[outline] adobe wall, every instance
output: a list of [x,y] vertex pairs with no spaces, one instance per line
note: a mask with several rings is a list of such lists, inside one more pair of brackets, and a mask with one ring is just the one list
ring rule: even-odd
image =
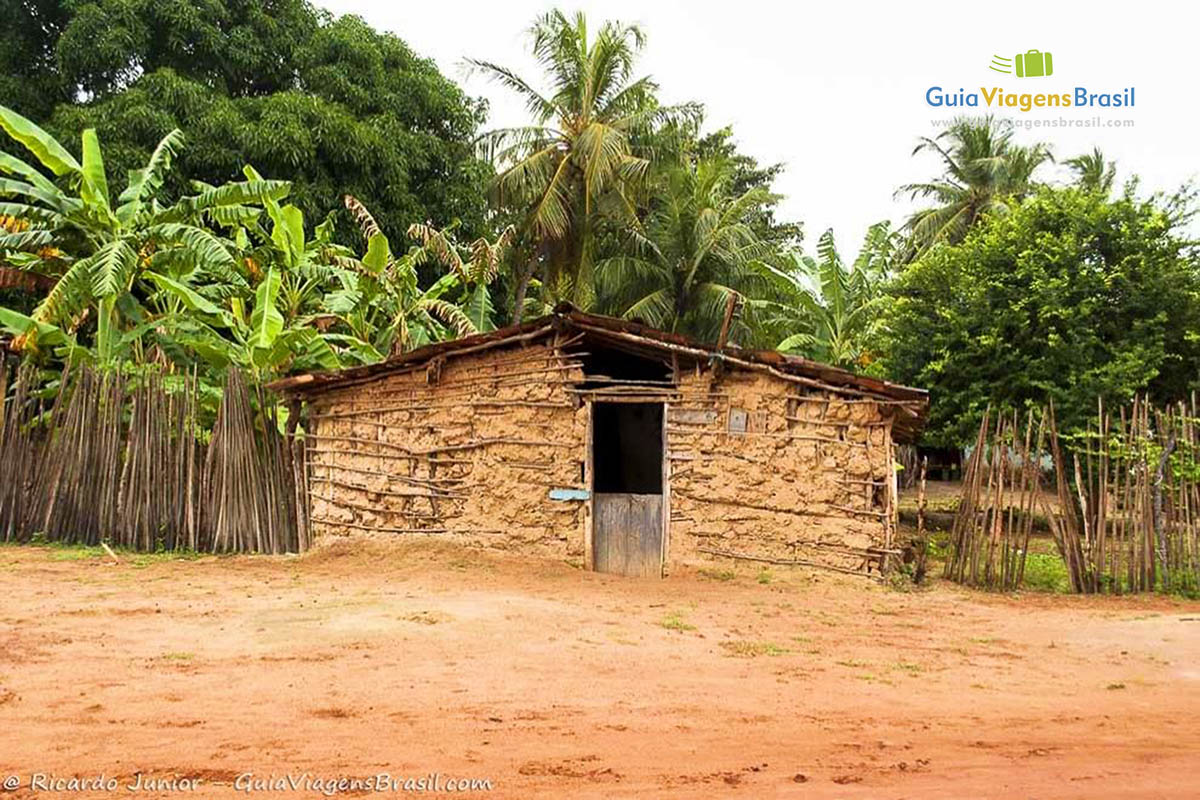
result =
[[584,503],[549,500],[550,487],[581,487],[587,425],[586,407],[577,407],[566,385],[582,376],[578,364],[560,358],[551,346],[539,343],[454,357],[405,374],[397,374],[323,394],[309,401],[310,428],[314,435],[309,458],[313,537],[359,533],[384,536],[409,533],[436,535],[477,544],[582,560]]
[[[550,488],[587,489],[588,405],[571,385],[584,377],[579,363],[559,354],[549,342],[463,355],[319,395],[309,400],[311,514],[314,539],[353,534],[390,537],[399,534],[424,534],[585,563],[589,504],[578,500],[550,500]],[[671,517],[667,566],[711,560],[717,554],[763,557],[861,571],[868,548],[889,548],[891,540],[891,406],[817,390],[759,372],[730,370],[716,384],[707,372],[684,371],[675,390],[668,389],[667,444]],[[747,411],[745,433],[730,431],[730,414]]]
[[[675,564],[709,558],[714,550],[791,561],[802,561],[859,572],[868,548],[889,548],[891,540],[891,483],[893,476],[890,407],[869,400],[813,389],[760,372],[732,371],[714,385],[711,373],[681,375],[679,400],[671,405],[668,415],[671,509],[671,558]],[[730,414],[736,410],[746,411],[746,433],[730,431]]]

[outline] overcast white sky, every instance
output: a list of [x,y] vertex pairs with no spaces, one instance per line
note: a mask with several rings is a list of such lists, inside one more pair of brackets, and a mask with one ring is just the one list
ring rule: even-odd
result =
[[[887,217],[900,222],[911,205],[892,196],[897,185],[934,176],[939,166],[930,156],[910,157],[918,136],[935,134],[934,120],[952,117],[955,110],[929,108],[925,90],[937,84],[949,91],[997,86],[1011,92],[1113,92],[1136,86],[1136,105],[1131,109],[1009,111],[1017,118],[1132,119],[1135,127],[1017,131],[1018,141],[1047,140],[1061,159],[1098,146],[1120,163],[1119,182],[1132,171],[1142,176],[1144,190],[1173,189],[1200,170],[1196,66],[1199,7],[1192,3],[941,3],[790,3],[755,0],[662,0],[553,3],[540,0],[403,2],[316,0],[333,13],[358,13],[376,28],[394,32],[474,94],[491,101],[489,127],[525,123],[524,107],[502,88],[465,73],[461,60],[466,56],[498,62],[536,80],[540,74],[527,52],[526,30],[537,14],[554,7],[585,11],[594,25],[607,17],[640,23],[649,37],[640,68],[659,82],[665,102],[696,100],[705,103],[709,128],[732,124],[741,149],[766,163],[783,162],[787,167],[776,188],[785,196],[783,216],[804,222],[807,248],[825,228],[834,228],[844,255],[854,253],[868,224]],[[993,54],[1009,57],[1032,48],[1053,53],[1054,75],[1035,79],[996,74],[987,68]]]

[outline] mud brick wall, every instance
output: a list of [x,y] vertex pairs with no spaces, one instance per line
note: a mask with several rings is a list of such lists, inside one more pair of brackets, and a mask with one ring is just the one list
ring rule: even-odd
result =
[[[679,399],[667,409],[671,517],[669,550],[672,563],[694,562],[711,557],[707,549],[760,557],[801,561],[855,571],[862,567],[868,548],[888,548],[891,543],[891,483],[893,474],[890,406],[872,400],[815,390],[762,373],[734,370],[713,384],[711,373],[682,375],[679,384]],[[745,433],[730,430],[731,414],[739,417],[745,411]]]
[[551,487],[583,488],[587,411],[566,391],[569,383],[581,379],[580,365],[562,357],[552,345],[539,343],[465,355],[421,365],[418,369],[321,394],[308,402],[312,442],[309,465],[314,537],[354,534],[389,536],[400,533],[427,534],[561,558],[582,557],[585,504],[548,499]]
[[[588,503],[549,499],[550,488],[587,489],[588,405],[582,397],[605,398],[573,388],[584,378],[581,364],[547,342],[434,360],[413,369],[319,394],[308,401],[311,439],[308,452],[313,536],[430,534],[486,546],[584,562]],[[870,549],[891,548],[892,469],[891,406],[865,398],[810,388],[764,373],[733,369],[716,378],[710,370],[682,370],[675,385],[658,395],[666,402],[669,505],[668,566],[711,561],[716,553],[771,558],[860,572]],[[731,417],[743,417],[745,430],[731,430]]]

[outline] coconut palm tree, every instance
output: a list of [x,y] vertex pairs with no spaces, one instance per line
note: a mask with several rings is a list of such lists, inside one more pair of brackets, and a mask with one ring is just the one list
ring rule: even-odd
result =
[[[644,224],[631,228],[626,254],[607,258],[596,264],[597,285],[601,306],[626,318],[636,318],[663,329],[687,333],[712,342],[717,338],[729,297],[754,298],[769,285],[763,260],[770,250],[755,235],[749,222],[767,194],[761,189],[752,189],[734,197],[730,193],[731,170],[724,160],[706,160],[694,165],[680,165],[667,169],[655,191],[656,200]],[[751,320],[743,313],[732,332],[734,340],[745,341]]]
[[935,138],[923,137],[912,153],[933,152],[943,161],[943,174],[931,182],[905,184],[895,193],[915,199],[932,199],[936,203],[911,215],[906,224],[909,236],[908,259],[914,258],[936,243],[958,243],[980,218],[989,213],[1004,213],[1014,199],[1018,199],[1030,190],[1033,174],[1041,165],[1053,159],[1045,144],[1022,146],[1013,143],[1011,130],[991,116],[980,118],[959,118]]
[[1106,159],[1100,148],[1094,148],[1091,153],[1085,153],[1065,161],[1075,174],[1075,182],[1078,187],[1086,191],[1099,193],[1106,196],[1111,192],[1115,180],[1116,163]]
[[542,285],[585,307],[592,300],[592,274],[595,238],[601,214],[633,216],[628,187],[646,176],[651,161],[635,147],[636,134],[665,113],[695,110],[661,108],[655,98],[656,84],[648,77],[634,78],[634,66],[645,39],[639,27],[610,21],[592,32],[582,12],[570,17],[557,10],[538,18],[529,31],[533,54],[545,73],[546,91],[507,68],[487,61],[470,60],[474,67],[521,96],[534,120],[530,126],[493,130],[480,139],[499,169],[493,188],[496,205],[517,211],[522,221],[520,233],[531,255],[518,274],[514,321],[520,321],[527,285],[539,265],[542,270]]

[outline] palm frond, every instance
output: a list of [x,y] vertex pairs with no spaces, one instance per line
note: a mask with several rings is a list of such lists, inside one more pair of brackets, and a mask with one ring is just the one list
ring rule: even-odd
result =
[[621,316],[627,319],[640,319],[654,327],[666,327],[673,315],[674,310],[670,291],[665,288],[660,288],[645,295],[636,300],[625,309]]
[[544,97],[526,81],[509,68],[484,60],[466,59],[466,63],[475,71],[484,73],[492,80],[518,93],[525,101],[527,110],[535,119],[544,120],[550,119],[555,115],[556,107],[552,102]]

